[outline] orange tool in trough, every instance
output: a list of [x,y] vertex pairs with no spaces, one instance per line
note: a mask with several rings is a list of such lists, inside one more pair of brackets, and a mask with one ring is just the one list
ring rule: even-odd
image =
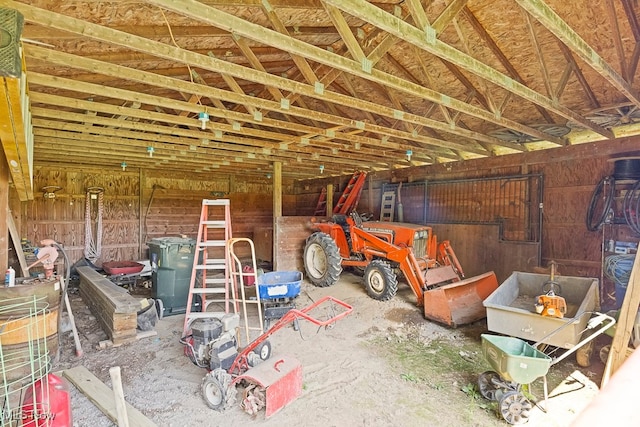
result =
[[344,266],[364,270],[364,282],[368,295],[377,300],[388,300],[396,294],[398,285],[398,274],[402,274],[416,296],[418,305],[423,306],[425,317],[453,327],[478,320],[487,316],[482,302],[499,286],[494,272],[466,279],[459,262],[448,241],[439,243],[431,227],[423,225],[383,221],[364,221],[355,211],[350,216],[334,215],[331,221],[313,222],[312,227],[318,231],[307,238],[304,254],[304,261],[307,277],[314,285],[324,287],[333,285],[338,279]]

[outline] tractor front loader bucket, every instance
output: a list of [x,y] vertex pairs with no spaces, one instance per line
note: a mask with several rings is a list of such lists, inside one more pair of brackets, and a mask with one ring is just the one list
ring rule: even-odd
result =
[[287,355],[273,357],[251,368],[234,380],[235,384],[244,379],[249,385],[245,390],[245,394],[242,404],[243,409],[250,414],[254,415],[265,407],[265,418],[269,418],[297,398],[302,392],[302,364],[296,359]]
[[455,327],[476,321],[486,317],[486,310],[482,302],[499,286],[494,271],[460,281],[438,287],[424,292],[424,314],[427,319],[433,320],[450,326]]

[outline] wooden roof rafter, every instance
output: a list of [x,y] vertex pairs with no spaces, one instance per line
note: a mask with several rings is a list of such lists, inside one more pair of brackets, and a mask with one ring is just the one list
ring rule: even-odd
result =
[[630,0],[621,0],[628,22],[634,38],[635,43],[632,55],[628,63],[628,67],[627,74],[629,83],[632,84],[637,69],[640,56],[640,26],[635,11],[634,3]]
[[[324,0],[335,5],[346,12],[366,20],[374,25],[386,30],[428,52],[441,57],[519,96],[544,108],[576,122],[597,133],[607,138],[613,138],[613,133],[597,125],[573,111],[561,105],[503,74],[478,60],[457,50],[451,46],[441,42],[435,37],[425,36],[425,32],[362,0]],[[526,134],[552,141],[558,141],[558,138],[551,137],[543,132],[532,130],[522,131]]]
[[[576,54],[588,65],[596,71],[621,93],[625,95],[629,101],[640,108],[640,99],[636,90],[609,64],[590,46],[558,15],[542,0],[515,0],[520,6],[534,17],[553,34],[565,44],[570,50]],[[577,122],[583,125],[585,123]]]
[[[305,163],[304,171],[297,169],[287,176],[318,176],[318,163],[326,163],[329,174],[342,173],[346,166],[332,158],[351,159],[351,167],[375,170],[409,166],[400,160],[407,149],[412,149],[416,165],[551,148],[555,144],[603,141],[602,128],[619,137],[640,134],[639,111],[606,71],[598,70],[561,38],[580,33],[618,75],[621,84],[631,85],[640,60],[640,32],[636,1],[628,0],[595,2],[579,10],[562,0],[526,0],[493,2],[489,0],[180,0],[143,0],[137,3],[116,0],[98,8],[98,1],[0,0],[0,5],[18,10],[25,16],[24,51],[33,45],[44,50],[32,50],[26,57],[30,87],[38,114],[34,130],[59,132],[54,136],[37,134],[36,148],[42,140],[49,146],[59,137],[62,143],[61,159],[68,157],[65,151],[103,128],[119,144],[131,140],[131,167],[161,168],[168,163],[175,169],[206,170],[211,159],[198,159],[200,149],[220,151],[217,174],[241,168],[272,169],[270,164]],[[522,4],[545,5],[563,19],[570,31],[560,34],[550,30]],[[99,147],[106,154],[99,159],[117,168],[120,145],[114,145],[114,156],[107,156],[109,141]],[[152,143],[162,163],[148,159],[140,144]],[[204,131],[197,116],[204,108],[212,113]],[[565,108],[587,120],[584,125],[561,114]],[[183,137],[188,147],[174,145],[174,137]],[[78,149],[68,154],[89,161]],[[41,163],[50,161],[47,152],[37,157]],[[347,10],[358,5],[357,14]]]
[[[73,62],[75,67],[82,67],[88,70],[98,70],[102,73],[106,73],[140,81],[150,82],[157,86],[166,87],[213,97],[219,99],[225,99],[231,102],[242,102],[246,97],[264,109],[276,110],[280,109],[280,104],[272,101],[246,96],[234,95],[230,92],[156,75],[146,72],[110,64],[103,64],[96,61],[59,52],[55,52],[42,48],[31,46],[26,49],[27,55],[47,57],[51,61],[62,63]],[[314,129],[310,127],[279,121],[274,121],[274,127],[280,129],[287,129],[307,134],[323,134],[324,129]],[[325,122],[343,125],[351,125],[352,121],[339,117],[320,112],[316,112],[314,117]],[[412,135],[370,124],[370,130],[385,135],[407,139],[412,137]],[[234,121],[249,121],[254,119],[231,112],[219,115],[222,118],[229,118]],[[291,107],[287,110],[290,114],[304,116],[308,114],[305,110],[295,107]],[[436,146],[441,142],[432,138],[420,138],[424,143]],[[50,81],[59,82],[58,86],[62,88],[64,81],[60,77]],[[449,143],[452,146],[462,150],[463,144]],[[43,76],[39,78],[38,74],[34,73],[35,82],[42,81]],[[464,148],[481,155],[483,151],[478,152],[471,147]],[[211,111],[211,116],[215,118],[217,111]],[[398,144],[395,149],[403,150],[402,146]],[[199,112],[197,108],[191,107],[194,113]],[[96,90],[85,84],[89,91]],[[79,83],[76,83],[69,88],[78,87]],[[265,118],[264,123],[269,120]],[[382,145],[387,145],[383,141]]]
[[535,26],[531,19],[530,15],[525,12],[523,12],[531,41],[531,43],[534,48],[542,77],[542,79],[546,92],[546,96],[554,100],[559,101],[555,96],[556,92],[552,88],[551,80],[545,60],[544,55],[537,36]]
[[[508,73],[513,79],[521,83],[526,84],[526,83],[520,74],[509,60],[504,53],[471,11],[466,6],[462,11],[462,15],[470,24]],[[546,109],[534,103],[534,106],[542,117],[547,123],[553,123],[553,119]],[[501,107],[500,111],[503,111]],[[509,98],[507,97],[505,101]]]
[[[484,110],[424,87],[410,83],[374,69],[369,72],[362,69],[362,65],[356,61],[328,52],[287,37],[273,31],[256,25],[220,11],[216,9],[204,10],[200,4],[192,0],[185,0],[179,7],[169,0],[145,0],[149,3],[155,4],[216,26],[227,28],[245,36],[269,44],[280,47],[287,52],[297,54],[334,67],[358,76],[373,80],[409,94],[428,99],[451,108],[460,110],[466,114],[529,134],[561,144],[561,140],[522,124],[502,117],[497,117],[493,114]],[[521,147],[516,144],[509,144],[493,138],[489,143],[508,147],[520,151]],[[443,122],[440,130],[452,132],[452,128]],[[325,90],[321,96],[326,97],[331,93]]]

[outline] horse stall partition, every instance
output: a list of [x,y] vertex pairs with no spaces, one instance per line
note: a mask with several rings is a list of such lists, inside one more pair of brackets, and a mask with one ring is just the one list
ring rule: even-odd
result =
[[526,271],[539,265],[541,244],[543,177],[540,173],[497,177],[415,182],[383,185],[383,192],[398,191],[403,208],[403,222],[431,225],[439,241],[450,240],[467,276],[478,274],[494,269],[500,281],[506,279],[514,270]]

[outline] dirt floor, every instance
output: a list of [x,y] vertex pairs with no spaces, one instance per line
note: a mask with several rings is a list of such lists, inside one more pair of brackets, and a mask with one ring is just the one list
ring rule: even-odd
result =
[[[299,332],[288,326],[272,336],[273,357],[284,354],[297,358],[303,366],[303,391],[299,398],[267,420],[262,413],[252,417],[241,410],[239,404],[222,413],[209,409],[202,398],[201,383],[206,371],[193,365],[183,353],[183,347],[179,342],[185,315],[167,316],[156,324],[157,335],[117,348],[97,349],[98,343],[107,338],[77,293],[70,296],[85,355],[77,359],[70,333],[64,333],[61,356],[53,370],[61,370],[82,364],[110,387],[109,367],[121,366],[126,401],[160,426],[208,425],[323,426],[503,426],[508,425],[497,412],[497,404],[480,397],[477,385],[478,376],[490,367],[481,354],[480,334],[487,332],[485,320],[453,330],[425,320],[408,286],[401,284],[397,297],[387,302],[375,301],[367,296],[359,276],[344,272],[341,280],[331,288],[317,288],[305,282],[296,303],[299,309],[328,294],[353,306],[353,313],[329,328],[320,328],[301,320]],[[549,413],[533,408],[528,426],[566,426],[596,393],[603,367],[596,354],[591,368],[579,368],[573,357],[552,366],[548,375],[550,395],[557,395],[548,401]],[[114,425],[82,394],[71,385],[74,425],[98,427]],[[532,383],[530,391],[535,398],[543,400],[542,379]]]

